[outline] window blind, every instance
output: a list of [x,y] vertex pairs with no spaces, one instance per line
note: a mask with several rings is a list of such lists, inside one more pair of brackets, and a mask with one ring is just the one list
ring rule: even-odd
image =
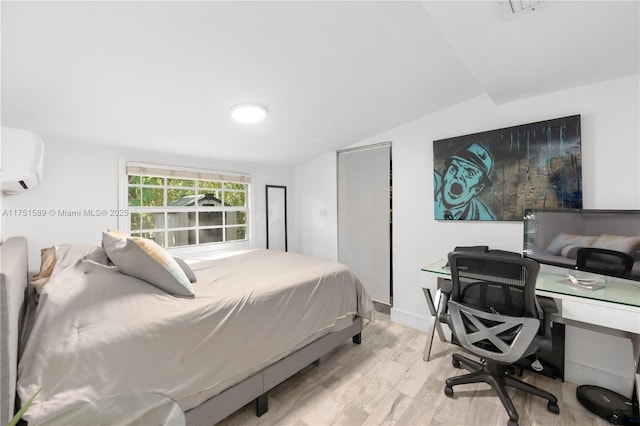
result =
[[193,179],[206,180],[223,181],[241,183],[251,183],[251,177],[244,174],[234,174],[226,172],[217,172],[193,169],[188,169],[176,167],[149,165],[137,163],[128,163],[126,167],[127,175],[133,175],[152,176],[181,179]]

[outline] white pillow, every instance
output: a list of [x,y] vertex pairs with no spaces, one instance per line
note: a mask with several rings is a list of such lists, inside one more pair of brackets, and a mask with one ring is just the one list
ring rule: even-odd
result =
[[143,280],[175,296],[190,297],[195,297],[195,293],[191,282],[175,259],[160,246],[152,240],[138,237],[131,237],[118,231],[112,231],[102,234],[102,243],[107,255],[120,272]]
[[640,236],[633,237],[602,234],[593,242],[592,247],[618,251],[631,255],[640,248]]

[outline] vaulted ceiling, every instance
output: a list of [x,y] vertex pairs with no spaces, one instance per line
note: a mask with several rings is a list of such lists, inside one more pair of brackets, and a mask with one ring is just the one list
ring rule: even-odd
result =
[[[31,130],[52,139],[262,163],[292,165],[341,148],[446,107],[486,93],[495,103],[503,103],[640,72],[640,13],[638,1],[546,1],[535,9],[512,15],[507,1],[442,1],[444,2],[322,1],[243,1],[45,2],[1,1],[2,125]],[[242,102],[257,102],[269,108],[269,118],[260,124],[242,125],[230,120],[228,108]]]

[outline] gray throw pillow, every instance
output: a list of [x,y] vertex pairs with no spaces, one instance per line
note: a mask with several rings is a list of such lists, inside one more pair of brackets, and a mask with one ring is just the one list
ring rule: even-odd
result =
[[191,283],[195,283],[197,280],[197,276],[196,278],[195,274],[189,266],[183,259],[176,257],[174,257],[175,260],[181,268]]
[[136,237],[131,237],[116,231],[103,233],[102,242],[104,250],[117,269],[123,273],[143,280],[175,296],[189,297],[193,298],[196,295],[189,279],[174,258],[168,254],[165,250],[152,240]]

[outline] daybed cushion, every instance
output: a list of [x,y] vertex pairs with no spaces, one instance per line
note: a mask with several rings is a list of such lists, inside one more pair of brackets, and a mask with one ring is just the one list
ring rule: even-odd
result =
[[138,237],[130,237],[117,231],[103,233],[102,241],[103,247],[109,258],[118,269],[125,274],[141,279],[163,290],[172,295],[193,298],[195,293],[191,282],[175,259],[171,256],[160,246],[152,240]]

